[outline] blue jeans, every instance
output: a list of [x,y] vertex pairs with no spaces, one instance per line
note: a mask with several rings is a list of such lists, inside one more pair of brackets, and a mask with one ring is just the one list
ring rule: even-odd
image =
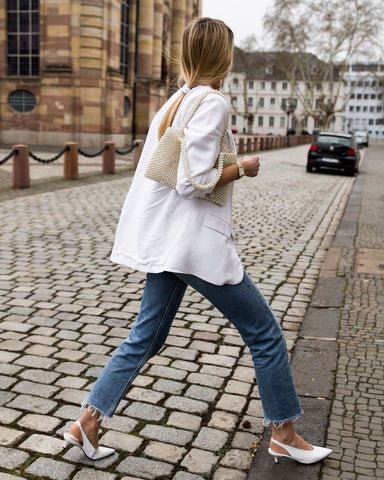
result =
[[264,412],[265,421],[271,423],[286,422],[302,414],[293,382],[283,332],[270,307],[254,283],[245,271],[243,281],[236,285],[216,286],[191,275],[166,272],[155,274],[148,274],[139,314],[127,339],[123,341],[104,368],[84,403],[96,409],[106,416],[112,416],[120,401],[139,372],[149,359],[158,353],[166,339],[187,287],[189,285],[211,302],[237,329],[250,350],[255,368],[256,378]]

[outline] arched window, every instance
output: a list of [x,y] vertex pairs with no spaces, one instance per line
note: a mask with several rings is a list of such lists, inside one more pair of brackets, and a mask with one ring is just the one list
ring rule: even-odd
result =
[[129,42],[129,14],[130,0],[122,0],[121,5],[121,18],[120,41],[120,72],[124,79],[124,83],[128,83],[128,64]]
[[39,75],[39,0],[7,0],[7,51],[8,75],[13,76],[35,76]]

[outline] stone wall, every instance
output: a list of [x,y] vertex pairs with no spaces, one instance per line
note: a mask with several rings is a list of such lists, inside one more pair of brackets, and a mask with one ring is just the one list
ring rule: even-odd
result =
[[[17,142],[56,145],[68,141],[76,141],[84,146],[99,145],[106,140],[114,140],[118,146],[131,144],[133,129],[136,137],[145,136],[149,124],[155,113],[168,96],[170,80],[174,79],[177,68],[170,58],[178,55],[182,31],[186,23],[201,12],[200,0],[140,0],[138,21],[139,29],[136,37],[136,0],[130,2],[129,16],[128,79],[126,84],[120,72],[120,40],[121,0],[40,0],[40,75],[36,77],[7,77],[7,25],[6,0],[0,0],[0,143],[11,144]],[[28,90],[36,96],[36,107],[28,113],[18,113],[11,109],[8,103],[8,94],[19,89]],[[129,100],[128,114],[124,115],[124,97]],[[134,128],[133,105],[136,97],[136,119]],[[136,85],[135,80],[135,58],[137,58]],[[137,39],[138,51],[134,52]]]

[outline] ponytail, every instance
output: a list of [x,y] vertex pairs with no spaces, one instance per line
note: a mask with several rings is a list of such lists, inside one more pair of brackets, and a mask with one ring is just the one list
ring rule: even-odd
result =
[[162,121],[159,128],[158,135],[159,141],[164,134],[167,128],[171,126],[172,123],[179,106],[184,97],[185,97],[186,93],[183,92],[174,102],[166,112]]

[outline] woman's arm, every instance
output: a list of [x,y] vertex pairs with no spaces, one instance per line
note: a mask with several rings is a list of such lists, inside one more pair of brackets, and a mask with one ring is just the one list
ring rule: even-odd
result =
[[[255,156],[244,156],[239,163],[243,166],[244,170],[244,175],[249,177],[253,177],[257,176],[260,166],[259,157]],[[232,182],[240,178],[239,175],[239,169],[237,164],[233,164],[224,168],[221,177],[215,187],[223,186]]]

